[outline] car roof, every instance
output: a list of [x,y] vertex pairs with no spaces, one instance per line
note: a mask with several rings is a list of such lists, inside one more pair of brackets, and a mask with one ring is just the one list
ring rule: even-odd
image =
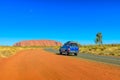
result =
[[78,43],[73,41],[69,41],[64,44],[76,44]]

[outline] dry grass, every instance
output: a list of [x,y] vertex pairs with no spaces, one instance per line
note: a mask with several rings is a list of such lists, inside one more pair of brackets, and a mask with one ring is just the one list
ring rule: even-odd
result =
[[31,49],[42,48],[40,47],[11,47],[5,46],[1,46],[0,49],[0,58],[6,58],[16,54],[18,52],[24,50]]
[[100,46],[92,45],[90,46],[83,46],[80,48],[80,52],[83,53],[87,53],[99,55],[106,55],[109,56],[107,55],[112,56],[120,56],[120,45],[104,45]]
[[[101,55],[114,56],[120,56],[120,45],[116,45],[110,44],[112,45],[104,45],[100,46],[92,45],[80,46],[80,52],[84,54],[85,53],[93,54],[97,55]],[[18,52],[24,50],[32,49],[43,48],[48,48],[46,47],[12,47],[4,46],[0,46],[0,58],[6,58],[16,54]],[[50,47],[56,50],[57,50],[61,47],[57,46],[55,47]]]
[[[10,46],[0,46],[0,58],[7,58],[14,55],[18,52],[23,50],[29,50],[29,49],[39,49],[39,48],[55,48],[56,47],[32,46],[32,47],[10,47]],[[56,48],[57,48],[57,47]]]

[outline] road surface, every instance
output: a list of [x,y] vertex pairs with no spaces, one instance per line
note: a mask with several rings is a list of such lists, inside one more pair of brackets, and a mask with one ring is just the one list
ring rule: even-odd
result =
[[86,60],[78,58],[69,57],[67,56],[63,56],[52,54],[49,52],[45,51],[41,49],[36,49],[38,50],[30,50],[22,51],[11,57],[6,59],[0,59],[0,80],[120,80],[120,67],[112,65],[99,63]]
[[[71,56],[73,57],[86,59],[96,61],[105,63],[112,64],[120,66],[120,57],[106,56],[97,55],[91,54],[89,54],[85,53],[87,54],[83,53],[79,53],[78,56]],[[55,50],[50,48],[46,48],[45,50],[51,52],[53,52],[55,55],[57,53],[58,55],[59,51],[57,50]]]

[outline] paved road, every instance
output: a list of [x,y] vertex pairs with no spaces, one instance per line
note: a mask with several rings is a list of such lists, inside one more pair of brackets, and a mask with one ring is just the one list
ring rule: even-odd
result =
[[53,54],[50,52],[45,51],[41,49],[39,50],[30,50],[22,51],[16,54],[16,55],[9,58],[0,60],[0,80],[120,80],[120,67],[111,65],[94,62],[92,62],[87,60],[75,58],[70,57],[66,56],[62,56]]
[[[80,54],[76,57],[78,58],[82,58],[96,61],[107,63],[111,64],[120,65],[120,57],[116,57],[108,56],[102,56],[90,54],[88,54],[78,53]],[[44,50],[49,51],[55,53],[59,53],[59,51],[48,48]],[[74,57],[75,57],[75,56],[74,55]]]

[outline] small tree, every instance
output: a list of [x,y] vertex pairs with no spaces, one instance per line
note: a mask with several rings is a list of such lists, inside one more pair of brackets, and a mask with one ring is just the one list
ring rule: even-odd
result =
[[100,32],[96,34],[96,36],[95,43],[101,45],[102,45],[103,41],[102,43],[102,32],[101,34]]

